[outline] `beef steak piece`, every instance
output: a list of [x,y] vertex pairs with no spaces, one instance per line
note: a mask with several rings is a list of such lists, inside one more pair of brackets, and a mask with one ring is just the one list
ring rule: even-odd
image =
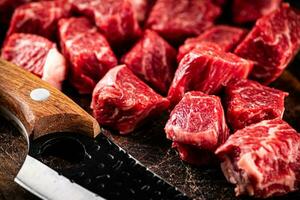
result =
[[188,37],[196,36],[203,32],[204,30],[213,25],[214,20],[220,15],[221,9],[210,1],[205,0],[201,1],[197,0],[157,0],[156,4],[155,4],[150,13],[149,17],[147,21],[147,27],[157,32],[169,41],[178,43],[182,41]]
[[241,0],[233,0],[232,9],[233,17],[233,21],[237,23],[241,23],[254,22],[261,17],[269,14],[280,7],[282,0],[253,0],[249,1]]
[[70,81],[73,86],[77,89],[79,93],[85,94],[88,93],[92,93],[95,86],[101,78],[105,75],[108,70],[117,65],[117,60],[107,41],[104,36],[97,31],[97,28],[92,25],[89,20],[83,17],[79,17],[77,18],[73,17],[66,19],[61,19],[58,24],[59,28],[59,34],[61,47],[65,56],[69,60],[70,66]]
[[251,74],[251,77],[263,83],[267,84],[273,81],[279,77],[290,61],[294,58],[300,47],[300,12],[290,7],[289,4],[285,3],[277,10],[259,19],[256,23],[254,27],[244,40],[238,46],[235,51],[237,55],[255,62],[254,68]]
[[235,191],[237,195],[247,194],[251,196],[263,198],[280,195],[299,189],[300,184],[300,135],[291,127],[287,123],[280,119],[275,119],[271,120],[265,120],[242,129],[231,135],[227,141],[216,150],[216,154],[220,157],[222,161],[221,168],[227,180],[236,185]]
[[153,115],[156,115],[167,109],[169,105],[169,101],[156,93],[148,86],[134,75],[126,65],[120,65],[110,70],[100,81],[94,89],[91,107],[93,110],[93,114],[100,124],[109,126],[110,128],[118,130],[122,134],[127,134],[131,132],[147,118]]
[[223,109],[220,98],[216,96],[212,95],[208,95],[198,91],[193,91],[185,94],[181,101],[174,108],[171,113],[168,121],[165,127],[165,130],[167,138],[175,142],[191,145],[200,149],[214,152],[219,145],[224,143],[228,137],[229,133],[226,122]]
[[64,58],[58,51],[55,43],[53,43],[47,39],[40,36],[29,34],[15,33],[8,37],[4,46],[2,50],[2,58],[13,63],[38,76],[52,85],[57,88],[61,89],[62,82],[64,81],[66,74],[66,63]]
[[194,90],[203,92],[207,94],[217,94],[223,86],[225,86],[231,79],[236,78],[246,78],[251,70],[253,65],[253,63],[237,56],[231,53],[227,53],[216,49],[215,46],[211,46],[207,45],[193,50],[184,56],[180,63],[178,68],[176,72],[172,83],[169,90],[168,97],[172,105],[174,105],[180,101],[185,92]]
[[185,161],[187,163],[197,166],[201,167],[202,166],[208,166],[217,164],[217,160],[216,157],[212,151],[201,149],[192,145],[190,145],[182,143],[177,142],[173,142],[172,144],[172,148],[174,148],[177,150],[181,160]]
[[190,51],[195,48],[201,47],[202,46],[202,42],[210,42],[215,43],[220,46],[221,50],[225,51],[226,52],[232,51],[246,35],[248,31],[245,29],[234,27],[223,25],[217,25],[210,28],[207,30],[202,34],[195,38],[191,38],[186,40],[184,44],[179,48],[179,52],[177,58],[178,62],[182,59],[184,55]]
[[54,1],[45,1],[28,3],[20,6],[16,8],[14,12],[11,20],[9,29],[7,33],[7,37],[14,33],[29,33],[39,35],[45,37],[49,39],[54,39],[57,29],[57,23],[59,19],[70,16],[70,9],[71,9],[70,5],[63,0],[58,0]]
[[162,38],[156,33],[150,30],[146,30],[143,36],[127,54],[123,57],[123,61],[137,76],[151,85],[155,89],[161,93],[166,94],[172,81],[177,66],[176,59],[176,50],[171,46]]
[[69,0],[72,6],[72,10],[88,17],[95,22],[97,26],[105,36],[112,46],[114,45],[127,42],[135,38],[139,35],[141,31],[132,5],[129,0]]
[[228,83],[225,90],[226,95],[227,113],[227,118],[228,122],[231,126],[235,130],[243,128],[251,124],[259,122],[265,120],[269,119],[282,118],[284,111],[284,100],[288,93],[272,88],[262,85],[257,82],[244,79],[239,80],[235,80]]

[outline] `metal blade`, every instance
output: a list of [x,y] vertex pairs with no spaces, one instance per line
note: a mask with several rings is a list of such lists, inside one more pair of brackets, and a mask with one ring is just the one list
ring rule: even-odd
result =
[[72,182],[68,179],[63,176],[58,174],[58,173],[39,161],[32,157],[27,155],[26,159],[21,169],[15,178],[15,182],[27,190],[31,192],[42,199],[49,200],[59,200],[63,199],[82,200],[103,200],[103,198],[91,192],[77,184]]

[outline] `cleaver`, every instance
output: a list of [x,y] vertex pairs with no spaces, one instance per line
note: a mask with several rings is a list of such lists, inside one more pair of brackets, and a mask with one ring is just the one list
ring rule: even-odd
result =
[[[111,199],[189,199],[186,195],[149,170],[102,134],[99,125],[96,120],[64,94],[39,78],[17,66],[4,60],[0,59],[0,109],[3,115],[14,122],[26,138],[28,146],[28,153],[22,166],[15,179],[18,184],[40,198],[53,200],[68,199],[76,200]],[[59,155],[59,157],[68,161],[66,165],[55,170],[52,164],[44,157],[48,155]]]

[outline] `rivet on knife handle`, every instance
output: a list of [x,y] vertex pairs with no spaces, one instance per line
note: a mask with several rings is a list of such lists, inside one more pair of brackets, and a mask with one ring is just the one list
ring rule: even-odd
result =
[[57,132],[74,132],[83,133],[94,138],[100,132],[100,128],[96,120],[79,106],[61,92],[32,74],[15,65],[1,59],[0,60],[0,106],[7,108],[11,112],[19,119],[21,120],[27,131],[28,135],[34,139],[47,134]]

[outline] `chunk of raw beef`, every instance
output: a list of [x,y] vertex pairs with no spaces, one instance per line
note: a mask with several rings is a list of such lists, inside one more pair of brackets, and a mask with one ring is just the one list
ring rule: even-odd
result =
[[217,94],[223,86],[225,86],[231,79],[236,78],[246,78],[251,70],[253,65],[253,63],[247,60],[241,58],[231,53],[226,53],[222,51],[218,51],[216,48],[209,46],[203,46],[202,48],[198,48],[193,50],[184,56],[180,62],[178,68],[176,72],[168,93],[168,97],[172,105],[174,105],[180,101],[185,92],[194,90],[203,92],[207,94]]
[[202,34],[195,38],[191,38],[186,40],[184,44],[179,48],[179,52],[177,58],[178,62],[182,59],[184,55],[190,51],[195,48],[201,47],[203,45],[202,42],[210,42],[215,43],[220,46],[221,49],[226,52],[232,51],[240,42],[246,36],[247,32],[247,30],[245,29],[234,27],[223,25],[217,25],[207,30]]
[[123,43],[131,40],[135,38],[139,35],[141,31],[132,5],[128,0],[69,0],[72,5],[72,9],[81,14],[84,14],[95,22],[97,26],[105,36],[112,45]]
[[217,161],[216,157],[213,152],[208,150],[204,150],[200,148],[191,145],[175,142],[172,143],[172,148],[174,148],[177,150],[181,160],[182,160],[190,164],[197,166],[205,166],[217,164],[216,159]]
[[147,118],[153,115],[158,115],[163,111],[167,109],[169,105],[169,101],[156,93],[148,86],[134,75],[126,65],[120,65],[110,70],[100,81],[94,89],[91,107],[93,110],[93,114],[100,124],[109,126],[110,128],[118,130],[122,134],[127,134],[131,132]]
[[264,83],[267,84],[273,81],[279,77],[290,61],[294,58],[300,47],[300,11],[295,10],[285,3],[277,10],[268,15],[261,18],[257,21],[254,27],[244,40],[238,46],[235,51],[236,54],[244,58],[255,61],[255,65],[251,75],[252,78]]
[[251,124],[259,122],[265,120],[269,119],[282,118],[284,111],[284,100],[288,93],[272,88],[262,85],[257,82],[249,80],[243,79],[235,80],[228,83],[225,90],[226,95],[227,113],[227,119],[233,129],[240,129]]
[[103,35],[98,32],[96,27],[91,24],[86,18],[82,17],[77,18],[73,17],[74,18],[61,19],[58,24],[59,30],[59,34],[61,46],[63,53],[70,63],[70,81],[73,86],[77,89],[79,93],[91,93],[98,82],[106,73],[108,70],[117,65],[117,60],[107,41]]
[[137,76],[151,85],[155,89],[161,93],[166,94],[172,81],[177,66],[176,59],[176,50],[171,46],[162,38],[156,33],[150,30],[146,30],[143,36],[131,50],[123,57],[123,61]]
[[152,9],[152,10],[147,21],[147,27],[157,32],[165,38],[170,41],[178,43],[189,37],[193,36],[197,36],[209,27],[213,25],[214,20],[220,15],[221,9],[210,1],[205,0],[201,1],[197,0],[158,0]]
[[255,22],[256,20],[265,15],[269,14],[280,7],[282,0],[253,0],[249,1],[241,0],[233,0],[232,10],[233,16],[233,21],[237,23]]
[[235,191],[237,195],[247,194],[251,196],[263,198],[285,194],[292,191],[298,190],[300,185],[300,135],[288,124],[280,119],[275,119],[271,120],[266,120],[256,124],[251,125],[234,133],[225,143],[216,150],[216,154],[221,158],[222,162],[221,167],[226,179],[230,182],[236,185]]
[[53,39],[56,33],[58,20],[64,17],[68,17],[70,14],[70,5],[65,2],[65,0],[59,0],[57,1],[45,1],[29,3],[20,6],[15,10],[11,20],[10,26],[6,36],[8,36],[14,33],[30,33],[39,35],[45,37],[49,39]]
[[16,33],[9,36],[3,48],[1,57],[13,63],[38,76],[55,87],[61,89],[62,82],[64,81],[66,74],[66,63],[64,58],[58,51],[55,43],[53,43],[47,39],[40,36],[29,34]]
[[178,103],[172,111],[169,119],[165,127],[165,130],[167,138],[175,142],[191,145],[200,149],[214,152],[218,146],[224,143],[228,137],[229,133],[229,129],[227,127],[223,109],[220,98],[216,96],[212,95],[208,95],[198,91],[193,91],[185,94],[181,101]]

